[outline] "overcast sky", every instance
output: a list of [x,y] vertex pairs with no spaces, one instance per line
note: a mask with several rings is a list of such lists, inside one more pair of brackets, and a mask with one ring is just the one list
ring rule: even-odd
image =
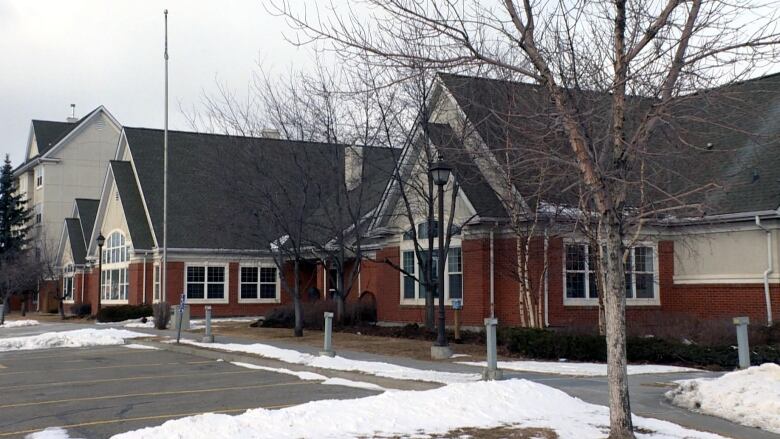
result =
[[15,166],[23,159],[31,119],[66,120],[71,102],[76,104],[76,115],[81,116],[102,104],[124,125],[162,128],[163,122],[163,8],[169,9],[169,28],[171,129],[189,129],[179,110],[179,102],[190,106],[198,101],[204,89],[213,91],[216,78],[239,90],[247,85],[260,60],[266,68],[276,71],[307,63],[311,56],[310,49],[298,49],[285,42],[281,31],[287,31],[284,21],[267,13],[259,0],[168,0],[164,1],[138,0],[0,0],[0,52],[3,62],[0,78],[0,152],[9,152]]

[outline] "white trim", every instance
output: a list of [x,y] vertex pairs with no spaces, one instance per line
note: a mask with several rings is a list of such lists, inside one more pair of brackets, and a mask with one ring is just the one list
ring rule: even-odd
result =
[[[124,145],[131,158],[129,161],[132,168],[138,191],[140,195],[148,227],[151,233],[153,241],[153,247],[159,247],[158,241],[151,217],[145,197],[143,187],[142,187],[134,161],[133,155],[124,128],[123,128],[121,133],[116,153],[118,156],[122,145],[122,141],[124,138]],[[121,160],[121,158],[117,158],[116,160]],[[168,249],[169,253],[170,249]]]
[[[685,285],[688,284],[762,284],[764,281],[761,274],[700,274],[698,275],[675,275],[673,279],[675,284]],[[780,282],[780,275],[775,275],[768,278],[776,282]]]
[[98,115],[102,113],[106,115],[116,131],[120,133],[122,126],[108,111],[104,106],[100,105],[90,113],[75,127],[71,131],[48,150],[45,154],[41,155],[41,158],[47,158],[55,152],[59,150],[68,142],[79,133]]
[[[419,282],[415,281],[415,299],[409,299],[404,297],[404,280],[405,274],[399,270],[399,304],[402,306],[421,306],[425,305],[425,297],[420,296],[422,286]],[[459,272],[461,276],[461,303],[465,305],[465,259],[463,253],[461,238],[453,237],[451,239],[449,250],[457,248],[461,250],[461,271]],[[449,279],[450,275],[449,268],[449,254],[446,263],[446,269],[444,279],[444,288],[445,306],[452,306],[452,299],[450,296]],[[399,265],[403,268],[403,258],[404,252],[415,251],[413,241],[403,241],[399,247]],[[419,262],[416,253],[414,255],[415,276],[421,276]],[[438,252],[438,243],[434,241],[433,251]],[[423,251],[428,251],[426,247]],[[438,303],[438,298],[435,302]],[[452,274],[459,274],[457,272]]]
[[[269,262],[262,261],[254,263],[245,262],[239,264],[238,269],[237,284],[237,297],[238,303],[245,303],[249,304],[266,303],[276,304],[281,303],[281,278],[279,269],[274,262]],[[258,281],[256,284],[258,287],[258,297],[255,299],[241,298],[241,287],[243,283],[241,280],[241,267],[254,267],[258,268]],[[275,284],[276,288],[275,294],[275,298],[271,299],[265,298],[260,298],[260,286],[263,282],[260,282],[260,268],[274,268],[276,271],[276,280]]]
[[[229,270],[229,263],[207,262],[185,262],[183,273],[183,285],[184,293],[187,297],[187,303],[196,304],[229,304],[229,279],[230,275]],[[187,272],[189,267],[207,267],[204,271],[204,299],[191,299],[188,294]],[[208,267],[216,267],[219,266],[224,267],[224,293],[222,299],[211,299],[207,298],[208,294]]]
[[[653,282],[654,298],[635,298],[636,294],[636,282],[632,280],[632,298],[626,298],[626,306],[660,306],[660,296],[659,255],[657,242],[647,241],[638,241],[631,247],[630,258],[633,259],[635,247],[650,247],[653,251]],[[564,239],[562,254],[562,287],[563,305],[576,307],[581,306],[598,306],[598,297],[576,298],[568,298],[566,288],[566,277],[567,273],[566,262],[566,245],[584,245],[590,247],[589,242],[579,239]],[[586,269],[585,286],[587,296],[590,282],[589,277],[590,270],[588,266],[589,260],[587,253],[585,259]]]

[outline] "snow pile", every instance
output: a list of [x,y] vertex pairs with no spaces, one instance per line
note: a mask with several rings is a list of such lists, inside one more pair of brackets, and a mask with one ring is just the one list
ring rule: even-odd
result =
[[66,430],[58,427],[51,427],[39,432],[28,435],[24,438],[29,439],[76,439],[69,436]]
[[[557,362],[529,361],[501,361],[497,363],[499,368],[505,370],[577,376],[607,376],[607,368],[606,364],[598,363],[579,363]],[[655,365],[628,365],[628,375],[649,374],[679,373],[688,372],[700,372],[696,369],[672,366]],[[486,362],[458,362],[458,364],[486,367]]]
[[34,326],[39,325],[39,322],[35,320],[15,320],[13,321],[5,321],[4,324],[0,325],[0,328],[8,328],[23,327]]
[[[428,391],[395,391],[358,399],[317,401],[278,410],[254,409],[237,416],[218,414],[203,414],[166,422],[160,426],[147,428],[116,435],[113,439],[133,439],[164,438],[168,439],[267,438],[278,439],[291,438],[330,439],[374,437],[417,436],[421,433],[441,435],[459,428],[492,428],[506,425],[521,427],[554,429],[561,438],[584,439],[605,437],[609,413],[606,407],[586,403],[551,387],[525,380],[510,380],[498,382],[459,383]],[[721,437],[708,433],[698,432],[664,421],[635,417],[636,426],[651,433],[637,433],[638,438],[675,438],[712,439]]]
[[323,375],[306,371],[295,371],[284,368],[275,368],[240,362],[231,362],[231,364],[241,367],[258,370],[263,370],[283,374],[292,375],[297,377],[302,380],[321,381],[323,385],[334,385],[358,388],[379,391],[385,391],[388,390],[376,384],[349,380],[341,378],[329,378]]
[[710,415],[721,417],[746,426],[756,427],[776,433],[780,433],[780,364],[767,363],[760,366],[756,366],[740,371],[729,373],[717,378],[702,378],[676,381],[678,387],[666,393],[666,397],[674,404]]
[[447,384],[462,382],[479,381],[482,375],[475,373],[458,373],[416,369],[389,363],[355,360],[337,356],[333,357],[317,356],[293,350],[279,348],[264,344],[210,343],[202,343],[189,340],[181,340],[181,342],[205,348],[234,352],[240,352],[258,355],[263,357],[276,359],[288,363],[305,365],[317,368],[358,372],[394,379],[423,381]]
[[159,348],[147,345],[138,344],[134,344],[130,343],[132,344],[127,344],[123,345],[125,348],[141,350],[159,350]]
[[33,336],[0,338],[0,352],[7,351],[44,349],[62,347],[80,347],[106,345],[123,345],[126,339],[141,337],[146,337],[149,335],[136,332],[111,328],[107,329],[95,329],[90,328],[77,330],[58,332],[49,332]]

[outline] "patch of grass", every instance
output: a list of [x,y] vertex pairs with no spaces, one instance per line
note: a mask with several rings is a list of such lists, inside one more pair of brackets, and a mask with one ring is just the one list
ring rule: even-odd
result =
[[[507,426],[492,428],[464,428],[451,431],[441,435],[429,435],[433,439],[556,439],[559,437],[556,432],[550,429],[538,428],[522,428]],[[399,439],[409,437],[407,436],[398,436],[393,439]],[[423,435],[426,433],[422,432],[419,434]]]

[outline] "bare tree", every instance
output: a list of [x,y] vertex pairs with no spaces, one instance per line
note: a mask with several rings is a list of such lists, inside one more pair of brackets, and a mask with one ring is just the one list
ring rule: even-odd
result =
[[0,326],[4,323],[5,316],[9,313],[11,297],[15,295],[21,296],[36,290],[38,285],[39,278],[37,272],[39,266],[35,260],[33,252],[29,250],[17,250],[19,249],[5,252],[0,255],[0,300],[2,300],[2,306],[0,306]]
[[[375,64],[402,69],[416,62],[447,69],[487,65],[538,85],[548,104],[540,108],[558,121],[559,138],[567,148],[566,161],[574,170],[587,199],[586,207],[598,216],[599,236],[604,248],[599,254],[604,274],[604,293],[610,393],[610,438],[633,438],[626,367],[625,294],[625,269],[630,243],[649,219],[703,208],[699,197],[708,185],[692,185],[687,175],[663,159],[674,154],[659,147],[659,139],[690,151],[703,148],[701,136],[690,136],[683,107],[701,128],[713,114],[689,108],[707,102],[707,93],[696,93],[716,86],[723,87],[758,74],[778,60],[777,6],[772,2],[731,2],[726,0],[604,1],[546,2],[507,0],[486,3],[472,0],[369,0],[340,9],[335,7],[314,14],[286,1],[270,3],[269,8],[285,17],[299,32],[295,41],[327,40],[328,46],[346,56],[370,56]],[[410,53],[404,41],[423,48]],[[678,178],[683,182],[660,184],[661,179]]]

